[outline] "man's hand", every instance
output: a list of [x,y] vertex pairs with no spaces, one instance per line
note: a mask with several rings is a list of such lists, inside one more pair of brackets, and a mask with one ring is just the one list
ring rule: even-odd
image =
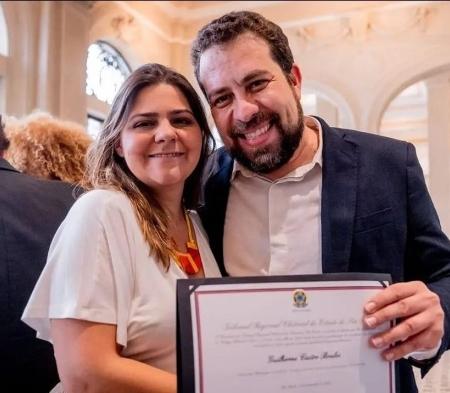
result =
[[367,302],[364,308],[364,322],[367,327],[373,328],[387,321],[399,319],[398,324],[390,329],[371,337],[370,344],[376,348],[386,348],[381,354],[387,360],[397,360],[412,352],[430,350],[436,347],[443,336],[444,330],[444,312],[441,306],[439,297],[434,292],[430,291],[424,283],[420,281],[394,284],[385,289]]

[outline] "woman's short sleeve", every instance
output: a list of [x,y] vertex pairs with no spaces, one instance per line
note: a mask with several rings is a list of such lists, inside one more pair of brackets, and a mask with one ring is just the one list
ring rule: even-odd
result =
[[55,235],[50,248],[46,265],[34,289],[23,315],[23,321],[36,330],[40,338],[50,341],[50,319],[72,318],[101,323],[117,325],[117,342],[126,347],[127,337],[127,322],[133,290],[133,247],[136,222],[129,200],[123,194],[114,191],[96,190],[83,195],[74,205]]

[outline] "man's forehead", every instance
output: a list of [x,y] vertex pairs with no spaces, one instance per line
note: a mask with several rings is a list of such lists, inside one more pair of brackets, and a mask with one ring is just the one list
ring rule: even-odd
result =
[[[216,87],[209,85],[224,82],[232,78],[236,82],[241,83],[244,78],[249,74],[253,73],[257,70],[261,70],[262,66],[260,60],[261,57],[267,57],[271,59],[269,46],[263,39],[251,33],[243,33],[233,40],[222,44],[214,45],[204,51],[200,58],[199,67],[199,77],[200,81],[204,87],[210,89]],[[257,47],[258,49],[257,53],[253,50]]]
[[268,44],[265,40],[258,36],[250,32],[246,32],[239,35],[235,38],[229,41],[223,43],[217,44],[212,45],[203,52],[200,57],[200,65],[202,64],[202,60],[212,57],[215,59],[228,59],[233,52],[238,53],[244,50],[248,56],[249,55],[248,48],[251,47],[258,47],[259,50],[268,54],[270,54],[270,49]]

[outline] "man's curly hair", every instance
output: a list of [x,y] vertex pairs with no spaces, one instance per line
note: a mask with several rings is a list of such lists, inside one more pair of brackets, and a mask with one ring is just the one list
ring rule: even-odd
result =
[[6,136],[4,129],[4,125],[2,120],[2,116],[0,114],[0,155],[5,151],[7,150],[9,145],[9,141],[7,137]]
[[6,157],[13,166],[24,173],[47,179],[61,180],[72,183],[78,183],[82,179],[85,169],[85,158],[87,150],[93,139],[88,135],[83,127],[76,123],[57,119],[46,113],[41,112],[32,114],[20,120],[7,119],[5,129],[10,141],[10,146],[6,153]]
[[268,20],[258,13],[247,11],[240,11],[238,12],[230,12],[210,22],[200,30],[193,44],[191,51],[191,58],[197,80],[201,86],[199,78],[199,68],[200,58],[203,52],[215,45],[220,45],[232,41],[240,35],[248,32],[252,33],[267,42],[272,58],[278,64],[287,76],[291,71],[294,61],[287,37],[279,26]]

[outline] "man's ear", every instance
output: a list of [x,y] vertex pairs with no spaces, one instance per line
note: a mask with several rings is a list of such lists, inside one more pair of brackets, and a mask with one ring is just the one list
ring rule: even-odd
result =
[[122,147],[120,141],[119,141],[115,148],[116,153],[121,157],[123,158],[124,156]]
[[292,66],[289,76],[290,79],[293,85],[296,86],[298,85],[300,87],[302,79],[302,77],[300,69],[298,65],[294,63]]
[[291,82],[295,92],[296,92],[298,99],[300,99],[301,93],[301,85],[302,77],[301,72],[299,66],[294,63],[292,66],[289,76],[289,79]]

